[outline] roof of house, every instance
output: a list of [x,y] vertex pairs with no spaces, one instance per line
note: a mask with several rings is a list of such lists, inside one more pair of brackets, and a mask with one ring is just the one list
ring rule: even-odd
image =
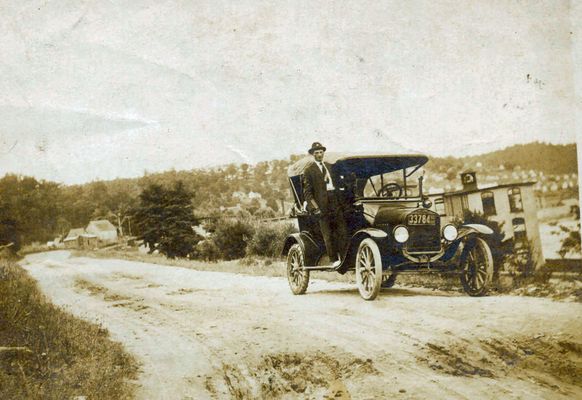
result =
[[77,237],[86,233],[84,228],[74,228],[70,230],[67,236],[64,240],[72,240],[77,238]]
[[114,231],[118,230],[116,228],[110,221],[106,220],[96,220],[94,221],[90,221],[89,225],[100,231],[110,231],[114,230]]
[[531,182],[522,182],[510,183],[498,185],[487,187],[480,187],[476,189],[462,190],[450,192],[445,192],[443,196],[452,196],[456,195],[474,193],[476,192],[489,191],[497,189],[508,188],[518,186],[528,186],[536,184],[536,182],[529,181]]

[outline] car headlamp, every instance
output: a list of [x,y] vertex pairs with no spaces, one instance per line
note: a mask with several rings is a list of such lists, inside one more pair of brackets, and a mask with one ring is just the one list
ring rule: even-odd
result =
[[409,233],[408,229],[404,226],[403,225],[399,225],[394,229],[393,234],[396,241],[400,243],[405,243],[409,238]]
[[450,224],[447,224],[443,229],[443,237],[448,241],[452,241],[456,239],[458,235],[458,233],[457,229],[454,225]]

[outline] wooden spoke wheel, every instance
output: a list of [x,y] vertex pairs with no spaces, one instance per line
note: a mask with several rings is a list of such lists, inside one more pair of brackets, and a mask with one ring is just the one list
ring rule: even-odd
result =
[[461,283],[466,293],[472,296],[482,296],[486,294],[491,285],[493,273],[493,261],[491,252],[487,243],[482,239],[477,237],[469,241],[466,245],[461,258]]
[[296,295],[304,294],[306,292],[309,282],[309,271],[303,269],[304,265],[304,255],[300,245],[298,244],[293,244],[289,250],[287,258],[287,278],[292,292]]
[[382,263],[379,249],[376,243],[371,238],[366,238],[360,243],[356,258],[356,281],[359,292],[362,298],[366,300],[374,300],[379,293],[383,277],[382,276]]

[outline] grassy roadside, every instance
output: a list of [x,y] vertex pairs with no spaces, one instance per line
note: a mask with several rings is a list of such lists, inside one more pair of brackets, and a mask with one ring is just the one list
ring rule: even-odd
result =
[[[183,259],[169,259],[160,254],[146,254],[138,252],[134,247],[123,249],[112,249],[91,251],[87,250],[75,250],[73,255],[100,258],[110,258],[149,263],[206,271],[235,273],[256,276],[286,277],[286,265],[284,259],[277,259],[257,257],[249,257],[238,260],[211,262]],[[552,274],[545,267],[527,279],[515,279],[505,275],[495,282],[490,293],[541,297],[546,297],[559,300],[582,302],[582,276],[562,277],[558,279],[551,278]],[[458,275],[433,273],[435,274],[402,274],[397,277],[397,285],[407,287],[422,287],[435,290],[463,292]],[[311,278],[355,284],[355,278],[353,273],[341,274],[330,272],[312,272]]]
[[[88,257],[108,259],[116,259],[179,267],[203,271],[234,273],[255,276],[280,277],[286,278],[286,261],[283,259],[276,259],[265,257],[260,257],[252,256],[241,259],[228,261],[218,261],[214,262],[183,259],[170,259],[160,254],[146,254],[138,252],[136,248],[130,248],[126,249],[113,249],[90,251],[92,250],[73,250],[71,255],[82,257]],[[316,272],[311,273],[312,278],[338,282],[342,282],[355,283],[355,278],[353,273],[347,273],[343,275],[331,272]]]
[[72,399],[78,396],[83,396],[87,399],[126,399],[133,398],[134,385],[129,381],[136,378],[138,370],[136,361],[126,353],[120,344],[111,341],[106,330],[98,326],[78,319],[49,303],[39,290],[34,280],[16,263],[0,259],[0,399]]

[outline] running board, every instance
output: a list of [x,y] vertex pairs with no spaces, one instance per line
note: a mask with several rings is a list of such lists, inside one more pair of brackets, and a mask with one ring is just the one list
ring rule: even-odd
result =
[[338,269],[341,265],[336,268],[332,266],[304,266],[303,268],[304,270],[315,271],[334,271]]

